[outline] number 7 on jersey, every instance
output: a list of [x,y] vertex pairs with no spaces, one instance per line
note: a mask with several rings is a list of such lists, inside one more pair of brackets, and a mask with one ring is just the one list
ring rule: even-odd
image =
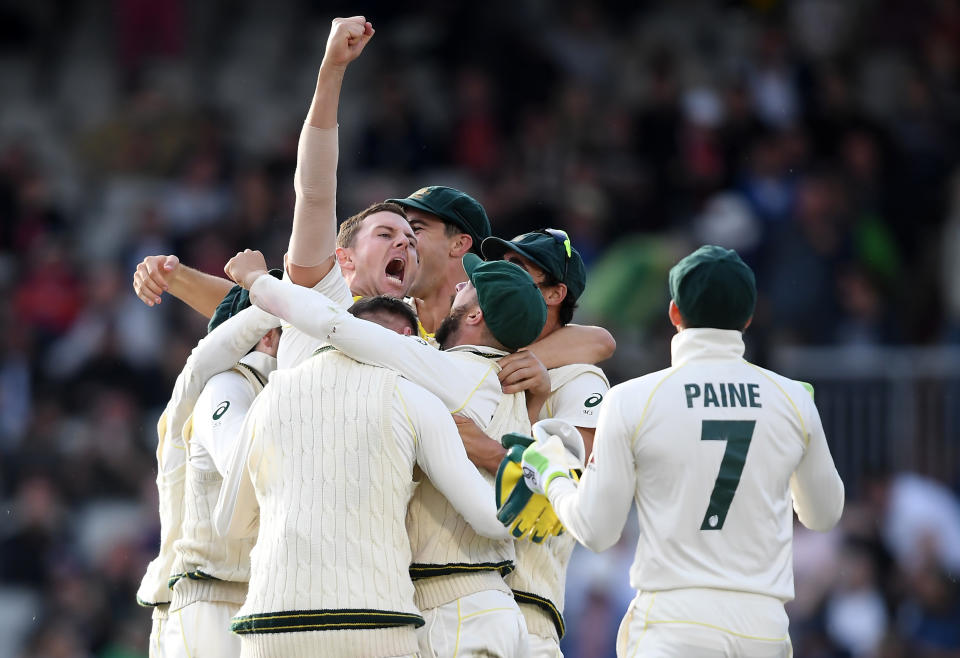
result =
[[740,480],[754,430],[756,421],[740,421],[702,420],[701,440],[711,440],[726,441],[725,451],[710,499],[708,508],[701,524],[701,530],[718,530],[722,528]]

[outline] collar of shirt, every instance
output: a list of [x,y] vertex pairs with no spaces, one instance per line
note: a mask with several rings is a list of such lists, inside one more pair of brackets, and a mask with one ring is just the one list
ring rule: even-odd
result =
[[677,366],[693,360],[742,359],[745,349],[741,332],[736,330],[726,330],[703,328],[692,328],[682,330],[674,336],[671,343],[672,365]]
[[269,377],[269,374],[277,368],[277,359],[263,352],[254,350],[240,359],[239,363],[244,364],[256,370],[265,379]]
[[466,345],[458,345],[446,349],[447,352],[470,352],[482,356],[495,359],[505,356],[510,353],[488,346]]

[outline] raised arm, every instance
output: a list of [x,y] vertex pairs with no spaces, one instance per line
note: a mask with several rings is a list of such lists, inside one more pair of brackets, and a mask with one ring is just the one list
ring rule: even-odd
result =
[[578,363],[595,364],[610,358],[615,352],[616,342],[611,334],[603,327],[569,324],[556,330],[532,344],[527,348],[535,354],[547,369]]
[[335,206],[336,196],[338,152],[337,115],[342,81],[348,64],[358,57],[374,33],[372,25],[362,16],[334,19],[319,72],[315,92],[300,137],[294,183],[296,197],[293,222],[286,265],[288,274],[294,283],[313,288],[333,267],[337,225]]
[[211,317],[216,307],[233,285],[231,281],[204,273],[181,264],[176,255],[156,255],[146,257],[136,268],[133,279],[133,287],[138,297],[147,305],[151,307],[161,303],[163,293],[166,292],[187,304],[207,318]]

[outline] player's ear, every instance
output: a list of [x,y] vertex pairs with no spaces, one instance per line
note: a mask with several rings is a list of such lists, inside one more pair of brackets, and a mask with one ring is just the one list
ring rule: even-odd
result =
[[478,325],[484,322],[483,312],[478,303],[477,305],[472,308],[471,311],[464,315],[463,320],[467,325]]
[[463,233],[455,235],[451,240],[450,245],[449,255],[458,259],[461,259],[472,248],[473,242],[473,238],[468,234]]
[[566,285],[562,283],[558,283],[558,284],[544,288],[545,287],[540,288],[547,306],[559,306],[565,298],[567,294],[567,289]]
[[335,250],[336,259],[342,270],[351,270],[355,269],[352,259],[352,252],[349,248],[337,247]]
[[684,320],[681,313],[674,300],[672,298],[669,305],[668,315],[671,322],[677,329],[679,331],[684,328]]

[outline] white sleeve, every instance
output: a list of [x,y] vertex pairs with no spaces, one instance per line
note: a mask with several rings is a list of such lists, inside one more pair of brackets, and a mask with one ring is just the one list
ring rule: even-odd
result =
[[602,401],[609,388],[608,383],[600,376],[591,372],[586,372],[576,377],[559,388],[550,396],[541,411],[540,419],[553,418],[563,420],[577,427],[584,428],[593,428],[597,426]]
[[226,320],[198,343],[191,353],[181,373],[176,380],[171,398],[165,411],[167,433],[178,438],[184,424],[193,410],[197,400],[208,380],[216,374],[229,369],[253,347],[267,331],[279,325],[279,320],[258,308],[251,307]]
[[268,384],[261,395],[257,397],[247,413],[240,428],[235,445],[223,474],[223,480],[218,500],[214,512],[214,525],[218,534],[224,537],[233,539],[255,537],[257,532],[259,517],[259,507],[251,477],[252,463],[260,458],[262,441],[258,434],[262,426],[258,417],[263,406],[262,401],[267,399]]
[[[282,325],[283,332],[281,336],[277,356],[278,368],[287,368],[294,367],[311,356],[313,352],[325,342],[320,338],[305,332],[285,320]],[[349,307],[353,302],[353,297],[342,274],[339,264],[335,263],[331,271],[312,289],[324,295],[335,304],[344,308]],[[289,281],[289,276],[285,271],[283,279],[292,285],[296,285]]]
[[619,538],[627,518],[635,489],[636,471],[631,443],[634,428],[628,426],[620,409],[620,397],[613,388],[603,403],[595,437],[593,453],[579,485],[566,478],[555,478],[548,487],[547,495],[558,517],[566,528],[580,543],[597,552],[610,548]]
[[495,539],[508,539],[512,535],[496,517],[495,491],[480,474],[476,467],[469,461],[453,419],[438,398],[422,388],[404,380],[398,380],[397,396],[416,439],[416,460],[430,480],[472,527],[481,535]]
[[196,403],[193,414],[193,435],[190,454],[191,462],[197,461],[195,456],[203,462],[204,453],[211,463],[207,464],[199,463],[200,468],[208,471],[212,468],[221,474],[225,473],[247,411],[256,396],[251,384],[242,376],[231,370],[214,376],[207,384]]
[[812,400],[807,399],[804,403],[803,413],[807,426],[809,441],[805,453],[790,480],[790,484],[795,510],[801,523],[808,528],[819,531],[829,530],[839,521],[844,505],[844,485],[837,471],[827,444],[821,420]]
[[451,412],[460,411],[480,384],[472,378],[464,376],[462,364],[445,352],[432,348],[419,338],[403,336],[372,322],[355,317],[321,293],[264,275],[258,278],[250,289],[251,301],[259,307],[289,322],[305,333],[334,345],[344,353],[361,362],[394,370],[438,396]]

